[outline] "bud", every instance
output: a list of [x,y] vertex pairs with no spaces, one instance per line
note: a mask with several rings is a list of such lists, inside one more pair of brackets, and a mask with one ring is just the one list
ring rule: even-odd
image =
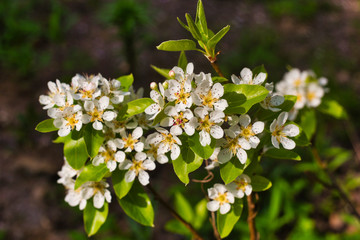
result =
[[163,84],[164,89],[168,89],[168,82],[166,80]]
[[172,77],[176,76],[175,75],[175,72],[172,70],[169,71],[169,76]]
[[152,90],[157,90],[157,83],[153,82],[151,82],[150,87]]
[[321,86],[323,86],[327,85],[328,81],[328,79],[324,77],[321,77],[321,79],[320,77],[318,81]]

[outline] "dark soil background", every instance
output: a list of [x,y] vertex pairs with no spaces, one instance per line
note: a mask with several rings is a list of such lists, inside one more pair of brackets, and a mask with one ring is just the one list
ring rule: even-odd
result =
[[[37,123],[47,117],[38,102],[38,96],[47,92],[47,82],[58,79],[68,83],[76,73],[101,74],[108,78],[115,78],[133,71],[135,78],[135,88],[146,87],[153,81],[163,81],[162,77],[151,69],[150,64],[168,69],[177,64],[178,53],[156,51],[156,46],[164,40],[190,38],[189,33],[177,23],[176,17],[183,19],[186,12],[195,15],[196,0],[173,0],[129,1],[127,14],[116,14],[117,5],[127,5],[108,0],[72,0],[47,1],[33,0],[3,0],[0,4],[0,147],[0,239],[83,239],[82,214],[76,209],[70,208],[63,200],[65,193],[63,187],[56,184],[57,174],[63,163],[62,146],[53,144],[54,134],[39,134],[34,129]],[[269,1],[203,0],[209,27],[216,32],[228,24],[232,25],[230,31],[219,46],[221,53],[218,59],[226,77],[233,73],[238,74],[243,67],[253,67],[264,64],[269,74],[270,81],[279,81],[289,65],[303,69],[313,69],[320,75],[328,77],[332,93],[348,110],[355,126],[352,136],[358,136],[360,124],[359,93],[360,89],[360,1],[355,0],[285,1]],[[125,218],[114,199],[110,207],[114,213],[110,217],[110,223],[105,227],[108,231],[102,239],[141,239],[141,235],[133,232],[145,232],[150,239],[184,239],[164,231],[163,224],[172,217],[162,209],[156,213],[156,228],[152,230],[140,227]],[[318,223],[318,231],[351,231],[336,215],[320,216],[314,211],[314,217]],[[164,189],[173,182],[177,182],[176,177],[167,175],[168,167],[158,168],[155,179],[160,189]],[[205,71],[213,72],[206,58],[190,51],[187,55],[189,60],[195,63],[195,72]],[[342,126],[334,125],[335,144],[352,149],[350,138],[343,135]],[[359,162],[354,162],[338,173],[338,178],[344,178],[350,169],[354,177],[358,177]],[[350,193],[359,210],[360,198],[359,187]],[[121,231],[124,238],[109,238]]]

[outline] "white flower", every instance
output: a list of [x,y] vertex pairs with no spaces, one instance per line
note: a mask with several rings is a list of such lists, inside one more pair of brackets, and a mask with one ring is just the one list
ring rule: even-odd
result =
[[118,148],[121,149],[125,148],[125,152],[130,152],[134,150],[137,152],[142,152],[144,148],[144,143],[140,141],[140,139],[143,134],[143,130],[141,127],[137,127],[133,130],[132,134],[126,134],[126,131],[123,129],[124,130],[120,131],[121,139],[115,139],[114,141]]
[[166,115],[170,116],[171,117],[166,117],[160,122],[160,126],[167,127],[172,127],[170,128],[170,132],[174,135],[181,135],[183,131],[183,128],[186,133],[186,134],[190,136],[194,134],[195,130],[194,126],[190,124],[189,120],[190,121],[193,117],[193,112],[189,109],[184,110],[186,111],[177,112],[176,108],[173,106],[168,106],[164,111]]
[[214,212],[220,209],[220,214],[225,214],[230,211],[231,207],[230,203],[234,203],[234,198],[233,194],[229,192],[223,184],[214,184],[213,188],[208,189],[208,194],[209,198],[214,200],[207,203],[207,209],[210,211]]
[[155,160],[161,164],[167,163],[168,161],[168,157],[164,154],[158,154],[158,145],[160,144],[149,144],[146,140],[145,147],[147,156],[150,160],[155,161]]
[[211,77],[209,80],[205,80],[199,83],[192,95],[193,97],[194,103],[198,106],[204,107],[205,109],[210,110],[215,110],[224,111],[228,106],[228,102],[224,99],[219,99],[223,96],[224,92],[224,87],[219,83],[215,83],[214,86]]
[[130,92],[123,92],[120,90],[121,84],[119,80],[114,79],[110,81],[104,78],[101,78],[102,86],[102,93],[107,96],[110,97],[110,101],[114,104],[118,104],[124,101],[124,96],[129,95],[130,95]]
[[219,139],[223,137],[224,133],[223,129],[217,124],[219,124],[223,123],[225,115],[222,111],[213,111],[209,114],[207,110],[203,108],[199,107],[198,107],[194,110],[196,117],[192,118],[190,122],[191,125],[195,127],[200,131],[199,135],[199,139],[202,146],[205,146],[210,144],[211,143],[211,139],[210,135],[216,139]]
[[170,156],[172,160],[174,160],[178,158],[180,154],[180,149],[179,145],[181,145],[182,144],[180,139],[175,135],[171,134],[170,132],[163,128],[157,127],[156,129],[158,132],[153,133],[148,136],[146,140],[147,144],[150,144],[157,145],[158,149],[157,151],[157,155],[163,155],[168,152],[171,151],[171,152]]
[[210,170],[214,169],[214,168],[219,166],[218,155],[220,151],[220,149],[222,148],[218,147],[216,148],[215,148],[213,153],[210,157],[211,163],[205,167],[205,169]]
[[40,104],[45,105],[42,109],[49,109],[55,106],[55,105],[59,106],[64,105],[66,92],[69,88],[69,86],[63,83],[62,83],[57,79],[55,83],[50,81],[48,83],[48,87],[50,91],[47,95],[40,95],[39,100]]
[[219,141],[219,143],[223,148],[218,155],[218,161],[221,163],[225,163],[229,161],[232,157],[236,155],[239,160],[242,164],[245,164],[247,160],[247,154],[245,150],[250,150],[251,146],[247,140],[242,137],[239,137],[235,132],[233,127],[230,128],[225,130],[226,138]]
[[68,163],[65,157],[64,158],[64,164],[61,169],[62,170],[58,171],[58,176],[60,177],[57,181],[57,183],[62,184],[66,187],[73,184],[75,182],[73,178],[79,174],[79,170],[76,170],[71,167]]
[[74,94],[74,98],[77,100],[93,100],[100,96],[101,94],[101,89],[98,88],[100,80],[103,78],[100,74],[96,75],[97,76],[92,75],[86,78],[78,74],[76,76],[72,78],[72,83],[71,83],[73,91],[77,91]]
[[105,125],[109,128],[110,128],[112,132],[117,133],[119,133],[127,129],[133,129],[137,127],[138,126],[138,122],[135,117],[131,117],[124,120],[120,121],[115,118],[111,121],[105,121]]
[[75,111],[79,109],[75,107],[67,107],[62,113],[63,117],[55,119],[53,123],[56,128],[59,128],[58,133],[59,136],[63,137],[68,135],[75,128],[78,132],[82,127],[82,112],[80,111]]
[[288,113],[287,112],[283,112],[279,115],[278,119],[274,119],[270,126],[270,130],[272,133],[271,140],[274,147],[279,148],[279,144],[281,143],[284,148],[289,150],[294,149],[296,145],[294,141],[286,137],[294,137],[298,135],[299,133],[299,127],[293,124],[284,125],[288,117]]
[[125,159],[125,153],[122,151],[117,151],[117,149],[116,145],[113,140],[110,140],[100,147],[98,155],[94,157],[93,161],[92,162],[94,166],[98,166],[99,164],[106,163],[107,167],[110,171],[111,172],[115,170],[116,168],[117,162],[120,163],[124,161]]
[[248,141],[252,148],[256,148],[260,142],[260,139],[256,136],[254,135],[261,133],[264,129],[264,122],[258,121],[252,124],[251,123],[251,119],[249,115],[245,114],[240,116],[239,120],[240,126],[241,124],[240,128],[237,126],[232,127],[231,129],[234,130],[235,134],[238,135]]
[[261,72],[253,78],[253,74],[251,70],[248,68],[243,68],[241,72],[240,73],[240,78],[233,74],[231,77],[231,78],[234,83],[235,84],[239,85],[240,84],[260,85],[265,81],[267,75],[266,74],[266,73]]
[[324,94],[324,90],[321,86],[316,83],[312,82],[314,83],[309,83],[308,87],[307,85],[306,101],[307,99],[306,103],[308,107],[315,107],[319,106],[321,102],[321,98],[322,98]]
[[158,89],[156,88],[150,92],[150,96],[151,98],[155,103],[152,104],[145,109],[145,113],[149,115],[150,115],[149,120],[153,120],[164,107],[165,103],[164,97],[165,91],[163,86],[160,82],[158,85]]
[[228,190],[230,192],[237,198],[243,198],[245,194],[248,196],[250,195],[252,191],[251,180],[249,176],[245,174],[242,174],[236,178],[233,182],[232,182],[225,186]]
[[148,159],[147,158],[146,160],[147,156],[144,152],[140,152],[136,153],[134,158],[131,162],[130,160],[125,160],[120,166],[119,164],[119,169],[124,170],[128,170],[125,175],[125,181],[128,182],[133,182],[136,176],[138,177],[140,183],[145,186],[149,183],[149,174],[145,171],[150,171],[154,170],[156,166],[154,162]]
[[267,96],[260,104],[264,109],[268,109],[274,112],[277,112],[281,110],[282,109],[276,107],[280,106],[284,101],[284,96],[278,93],[273,93],[273,89],[274,87],[273,83],[268,84],[267,82],[265,85],[265,87],[269,92],[269,94]]
[[116,117],[116,113],[113,111],[105,111],[109,106],[109,99],[107,96],[103,96],[98,100],[89,101],[85,101],[84,105],[84,109],[85,109],[87,113],[83,115],[83,123],[86,124],[90,122],[94,123],[92,125],[94,129],[98,130],[102,130],[103,126],[102,122],[107,121],[111,121]]

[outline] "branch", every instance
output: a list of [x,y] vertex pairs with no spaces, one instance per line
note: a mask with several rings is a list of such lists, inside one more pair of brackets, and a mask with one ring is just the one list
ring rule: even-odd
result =
[[190,231],[193,236],[194,239],[197,240],[204,240],[193,227],[191,224],[186,221],[169,205],[156,191],[149,183],[147,186],[147,187],[153,194],[156,199],[178,220],[179,221]]
[[250,234],[250,240],[257,240],[257,233],[255,223],[255,218],[257,213],[255,211],[255,203],[253,203],[252,199],[252,195],[251,193],[248,197],[247,195],[248,211],[248,216],[247,220],[249,228]]
[[224,76],[219,67],[216,63],[216,62],[217,61],[213,62],[209,60],[212,66],[217,73],[220,77],[224,77]]

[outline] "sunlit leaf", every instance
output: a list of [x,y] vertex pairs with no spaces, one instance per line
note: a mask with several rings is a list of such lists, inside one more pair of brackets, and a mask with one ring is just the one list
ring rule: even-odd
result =
[[267,150],[264,155],[266,157],[278,159],[286,159],[300,161],[301,159],[301,157],[296,153],[292,151],[284,149],[270,148],[272,149]]
[[75,185],[75,189],[79,188],[80,186],[86,182],[91,181],[99,182],[99,181],[103,179],[103,178],[109,171],[105,163],[97,166],[94,166],[91,162],[90,164],[86,165],[76,180]]
[[251,180],[252,190],[255,192],[265,191],[265,190],[269,189],[272,185],[271,181],[267,179],[264,177],[257,175],[253,176],[251,176]]
[[127,75],[123,76],[122,76],[116,79],[121,82],[121,87],[122,91],[128,91],[130,87],[133,83],[134,82],[134,78],[132,74]]
[[188,39],[182,39],[180,40],[171,40],[163,42],[158,46],[157,47],[158,50],[169,51],[182,51],[197,50],[196,45],[197,44],[193,41]]
[[130,190],[132,188],[133,182],[127,182],[125,181],[125,177],[126,171],[123,171],[119,170],[121,171],[114,171],[111,176],[114,190],[117,197],[120,199],[127,195],[127,194]]
[[44,133],[56,131],[59,129],[57,128],[53,125],[54,119],[47,119],[43,121],[38,124],[35,129],[36,130],[39,132]]
[[102,131],[96,130],[92,127],[92,124],[88,124],[85,126],[84,133],[84,138],[87,149],[87,151],[90,157],[95,157],[98,153],[100,147],[103,143],[104,139],[104,135]]
[[226,237],[230,234],[238,220],[240,219],[242,213],[243,207],[243,200],[241,199],[236,198],[234,204],[231,205],[231,210],[226,214],[221,214],[218,210],[217,215],[217,229],[222,239]]
[[95,208],[92,203],[93,202],[88,202],[85,208],[83,213],[84,227],[86,232],[89,237],[97,233],[100,228],[106,220],[108,215],[108,203],[106,202],[105,201],[104,206],[100,209]]

